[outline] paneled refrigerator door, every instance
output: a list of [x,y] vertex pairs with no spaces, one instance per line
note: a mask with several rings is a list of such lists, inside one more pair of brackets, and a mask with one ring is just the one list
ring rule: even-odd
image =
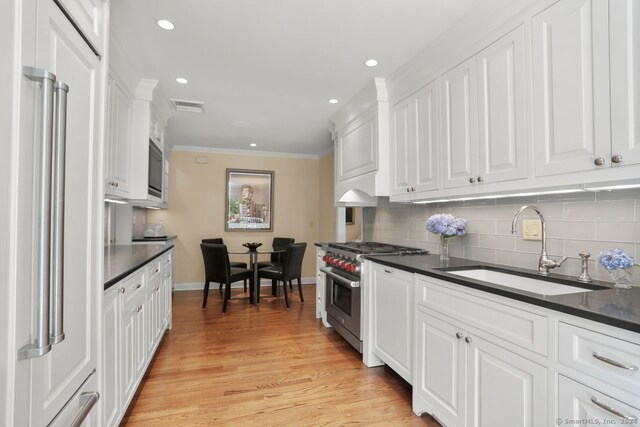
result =
[[[33,176],[32,189],[20,187],[18,209],[26,218],[18,224],[36,231],[26,234],[27,242],[20,243],[15,329],[16,345],[26,350],[18,352],[16,366],[16,395],[14,411],[14,425],[44,426],[49,424],[70,400],[96,368],[98,328],[97,301],[101,287],[102,238],[101,215],[102,202],[100,116],[103,112],[102,103],[103,89],[102,64],[52,0],[38,0],[35,63],[38,70],[46,70],[50,73],[47,85],[29,82],[28,77],[23,77],[35,90],[34,122],[35,136],[21,139],[20,145],[33,152],[30,169],[19,173]],[[55,97],[50,101],[42,96],[54,80]],[[32,258],[30,272],[25,267],[29,251]],[[54,185],[49,194],[40,190],[47,188],[49,179]],[[51,135],[51,146],[46,144],[47,134]],[[89,403],[95,406],[95,396]],[[29,164],[22,157],[21,164]],[[47,108],[40,107],[45,100]],[[90,394],[97,390],[85,390]]]

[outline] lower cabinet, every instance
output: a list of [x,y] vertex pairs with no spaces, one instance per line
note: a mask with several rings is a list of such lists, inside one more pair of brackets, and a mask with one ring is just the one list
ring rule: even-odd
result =
[[380,361],[386,364],[410,384],[412,383],[413,363],[413,311],[414,291],[413,274],[400,270],[371,263],[370,279],[365,302],[368,306],[368,345],[364,346],[363,356],[365,364],[372,366],[380,365]]
[[453,319],[429,314],[418,308],[417,319],[416,380],[413,390],[414,395],[413,404],[414,412],[431,414],[446,426],[499,426],[545,427],[547,422],[546,399],[546,368],[521,356],[500,347],[485,339],[473,336]]
[[117,426],[131,401],[148,366],[162,338],[164,331],[171,327],[171,299],[173,284],[172,249],[107,290],[103,299],[103,321],[102,388],[104,396],[102,402],[102,426]]

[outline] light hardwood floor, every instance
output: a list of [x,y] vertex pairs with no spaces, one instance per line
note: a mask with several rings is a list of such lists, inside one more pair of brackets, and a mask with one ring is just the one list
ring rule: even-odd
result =
[[[197,291],[176,292],[173,301],[173,329],[165,335],[138,393],[122,423],[126,426],[147,426],[255,425],[266,426],[365,425],[440,426],[429,416],[417,417],[411,412],[411,387],[386,367],[368,368],[361,362],[361,356],[335,333],[315,318],[315,285],[303,285],[306,303],[301,303],[295,287],[290,310],[286,311],[283,297],[276,299],[263,298],[258,309],[245,300],[230,301],[226,316],[221,313],[222,298],[217,289],[211,290],[206,311],[200,309],[202,293]],[[234,295],[242,291],[234,289]]]

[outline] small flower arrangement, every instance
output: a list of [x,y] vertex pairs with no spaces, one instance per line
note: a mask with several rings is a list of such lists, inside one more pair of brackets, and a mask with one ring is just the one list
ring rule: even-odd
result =
[[464,219],[456,217],[450,214],[434,214],[428,218],[425,225],[427,230],[432,233],[440,235],[440,260],[445,262],[449,260],[448,242],[448,238],[456,236],[463,236],[467,231],[467,221]]
[[466,219],[458,218],[450,214],[434,214],[427,219],[426,224],[426,229],[435,234],[439,234],[445,238],[456,236],[461,236],[467,233],[467,223]]
[[636,265],[633,257],[622,249],[612,249],[600,253],[597,257],[597,261],[608,270],[615,283],[615,287],[622,288],[630,288],[631,274],[627,270]]

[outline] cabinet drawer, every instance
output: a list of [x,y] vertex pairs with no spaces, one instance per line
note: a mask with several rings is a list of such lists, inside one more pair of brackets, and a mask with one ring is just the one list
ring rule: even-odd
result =
[[149,281],[154,279],[160,272],[162,268],[162,262],[161,262],[163,257],[159,257],[148,263],[145,267],[147,272],[147,276]]
[[559,339],[558,349],[560,363],[634,394],[638,394],[640,390],[640,345],[616,338],[597,332],[560,322],[558,335]]
[[124,298],[123,303],[125,307],[131,306],[131,301],[136,300],[137,302],[139,295],[143,295],[146,283],[145,269],[142,268],[135,273],[124,281],[122,283],[120,287],[120,292],[124,294]]
[[416,299],[418,305],[423,305],[464,323],[488,333],[500,340],[512,343],[545,356],[547,355],[547,317],[507,305],[503,301],[497,302],[493,300],[482,298],[442,286],[423,277],[417,276]]
[[558,411],[557,418],[565,424],[570,424],[579,425],[575,420],[589,420],[589,424],[612,425],[619,425],[625,422],[630,425],[636,425],[638,417],[640,419],[640,411],[636,408],[561,375],[560,374],[558,384]]

